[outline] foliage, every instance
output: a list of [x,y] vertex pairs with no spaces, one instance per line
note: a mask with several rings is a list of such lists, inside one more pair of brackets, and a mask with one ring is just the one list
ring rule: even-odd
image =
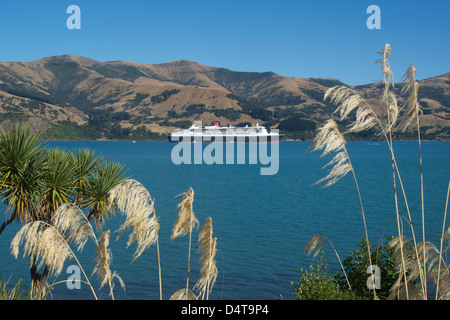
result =
[[231,121],[235,121],[239,119],[241,116],[241,115],[238,111],[233,109],[234,108],[228,108],[226,109],[216,109],[212,111],[216,117],[224,117]]
[[136,117],[132,117],[128,112],[113,112],[112,108],[104,110],[99,110],[95,109],[90,111],[88,123],[84,125],[78,125],[72,122],[65,120],[58,123],[47,129],[44,135],[47,139],[52,140],[96,140],[104,137],[113,140],[162,140],[166,138],[164,135],[152,132],[141,125],[135,129],[129,128],[121,128],[120,121],[129,121],[137,126],[143,119]]
[[2,282],[2,277],[0,273],[0,300],[21,300],[22,295],[24,291],[20,291],[21,278],[18,282],[14,287],[14,288],[10,290],[6,289],[7,282]]
[[[149,96],[149,94],[137,93],[134,99],[128,101],[126,105],[128,108],[132,108],[140,105],[143,101],[145,99]],[[129,115],[128,112],[127,114]]]
[[316,128],[316,123],[313,121],[304,119],[296,118],[291,118],[284,120],[280,121],[279,126],[278,124],[278,129],[288,131],[314,131]]
[[131,131],[129,128],[122,128],[119,123],[115,122],[111,127],[109,131],[105,134],[108,139],[117,139],[121,140],[125,139],[130,135]]
[[[7,205],[8,220],[0,226],[0,235],[8,224],[17,221],[23,225],[13,238],[10,246],[12,255],[17,259],[21,250],[30,260],[31,286],[29,296],[33,299],[45,299],[49,291],[47,283],[51,277],[57,278],[61,273],[67,260],[74,259],[80,268],[85,280],[73,280],[88,284],[96,300],[97,295],[74,251],[82,251],[87,241],[92,239],[96,246],[96,264],[92,275],[97,275],[100,282],[100,289],[107,284],[110,289],[110,296],[114,299],[113,288],[116,279],[124,289],[124,283],[117,273],[111,270],[112,253],[109,248],[110,230],[105,231],[98,239],[92,223],[94,222],[100,231],[108,217],[119,212],[127,218],[117,231],[119,238],[126,230],[131,229],[126,248],[136,243],[136,247],[133,262],[149,247],[156,243],[157,248],[159,276],[160,298],[162,300],[162,283],[158,236],[160,225],[155,212],[154,201],[145,187],[137,181],[127,177],[127,172],[122,164],[96,156],[95,152],[85,149],[72,152],[56,148],[50,148],[41,143],[40,134],[32,134],[28,127],[18,125],[10,128],[8,132],[0,131],[0,201]],[[212,221],[210,217],[199,231],[199,250],[202,254],[200,278],[194,288],[200,291],[199,297],[208,299],[217,276],[216,262],[214,258],[216,253],[216,238],[212,236]],[[191,236],[192,230],[199,224],[193,213],[193,202],[194,190],[190,188],[178,205],[179,215],[174,227],[172,238],[184,235],[188,224],[190,233],[187,284],[185,288],[189,287]],[[19,284],[11,290],[7,290],[0,277],[0,299],[20,299]],[[51,285],[67,282],[72,280],[62,280]]]
[[425,87],[420,87],[418,93],[421,99],[426,98],[431,99],[437,101],[443,106],[449,108],[450,106],[450,95],[446,94],[443,88],[439,88],[427,87],[423,86]]
[[[331,118],[320,128],[309,150],[323,150],[322,157],[335,154],[325,167],[332,167],[327,175],[315,184],[328,181],[325,187],[332,185],[348,173],[352,173],[360,204],[365,233],[363,243],[353,256],[345,261],[345,267],[341,264],[346,280],[350,284],[349,278],[356,282],[355,289],[363,288],[361,267],[381,264],[384,271],[384,288],[379,295],[375,287],[371,288],[373,292],[373,298],[378,300],[380,296],[390,299],[426,300],[430,297],[428,289],[433,285],[435,300],[450,299],[450,270],[447,263],[447,251],[449,247],[444,245],[450,236],[450,230],[446,231],[446,218],[450,193],[450,181],[448,186],[439,248],[426,239],[423,171],[421,145],[422,138],[420,121],[423,113],[418,99],[419,85],[415,78],[416,70],[412,63],[405,73],[401,93],[404,97],[400,110],[394,89],[393,76],[389,61],[391,50],[390,45],[386,44],[380,53],[380,63],[384,78],[380,82],[386,113],[379,115],[367,101],[356,91],[345,86],[331,87],[325,94],[324,99],[330,98],[330,102],[338,106],[334,113],[343,121],[353,114],[350,125],[345,126],[346,133],[356,133],[376,129],[380,136],[384,136],[390,151],[395,212],[398,234],[388,244],[388,249],[374,247],[369,239],[363,203],[355,172],[345,146],[346,140],[335,120]],[[393,145],[393,131],[403,132],[410,126],[414,126],[417,131],[418,152],[419,158],[418,165],[420,177],[421,225],[422,241],[418,241],[401,175],[397,163]],[[310,247],[325,244],[315,240],[319,237],[315,236],[308,241]],[[404,226],[410,228],[412,239],[404,237]],[[399,199],[405,202],[405,209],[400,208]],[[370,297],[371,294],[363,291],[358,293]],[[351,275],[347,276],[346,267]]]
[[260,120],[267,121],[272,120],[273,114],[273,112],[269,110],[263,108],[237,95],[233,94],[228,94],[227,96],[228,98],[236,100],[238,105],[242,108],[242,113],[250,115],[252,118],[257,119],[262,119]]
[[102,131],[92,126],[88,125],[82,125],[80,126],[68,121],[63,121],[58,124],[54,124],[53,126],[46,130],[45,135],[48,140],[96,140],[102,138]]
[[165,140],[166,136],[162,134],[153,132],[149,129],[146,129],[145,126],[140,126],[135,129],[131,131],[130,135],[128,138],[131,140]]
[[[8,282],[2,282],[2,276],[0,273],[0,301],[5,300],[30,300],[32,299],[31,292],[31,288],[28,292],[27,296],[23,298],[23,295],[24,291],[20,289],[22,281],[20,278],[17,283],[13,288],[9,289],[7,289]],[[47,296],[50,292],[48,289],[42,298],[42,300],[45,300]]]
[[[103,221],[103,216],[107,214],[104,208],[111,190],[125,179],[125,169],[123,165],[107,161],[100,158],[91,166],[85,164],[94,161],[92,157],[84,155],[71,153],[67,151],[55,148],[48,148],[40,142],[40,133],[32,134],[28,127],[17,125],[4,132],[0,132],[0,199],[7,207],[9,214],[9,219],[0,226],[0,235],[5,227],[14,221],[24,222],[29,230],[35,222],[43,233],[42,239],[48,239],[51,233],[49,228],[54,226],[54,216],[59,207],[67,203],[72,203],[76,201],[90,210],[91,215],[95,221]],[[38,264],[39,258],[44,259],[45,255],[40,251],[30,256],[30,268],[32,284],[32,296],[42,296],[47,281],[52,272],[48,262],[44,265],[43,260]],[[31,250],[41,250],[36,246],[26,246]],[[48,256],[55,256],[56,247]],[[37,243],[44,246],[44,241],[38,239]],[[37,236],[37,232],[30,232],[31,236]],[[61,237],[52,238],[60,241]],[[54,240],[48,242],[56,244]]]
[[202,103],[200,104],[192,104],[186,107],[184,112],[183,115],[187,117],[197,114],[201,114],[205,112],[206,110],[206,105]]
[[111,127],[111,123],[117,123],[117,122],[130,120],[131,116],[128,112],[114,112],[112,108],[109,108],[104,110],[98,109],[94,109],[88,112],[89,119],[88,122],[90,126],[92,126],[100,130],[105,128],[107,129]]
[[178,89],[174,89],[170,90],[167,90],[161,93],[151,97],[151,102],[154,103],[160,103],[164,102],[169,99],[171,95],[177,94],[177,93],[181,91]]
[[231,121],[237,121],[241,116],[241,112],[232,108],[222,109],[217,109],[213,106],[214,107],[207,108],[205,104],[191,104],[185,108],[185,111],[181,113],[177,113],[173,110],[168,110],[168,117],[173,118],[185,118],[190,117],[194,115],[199,115],[205,112],[209,112],[213,113],[217,117],[224,117]]
[[159,123],[160,126],[168,126],[180,128],[188,128],[192,125],[191,121],[187,120],[183,120],[171,122],[166,119],[164,121]]
[[310,131],[295,131],[291,132],[282,132],[283,135],[284,133],[283,139],[286,140],[295,140],[308,141],[313,139],[314,137],[314,132]]
[[[350,253],[350,256],[344,259],[342,263],[353,293],[360,298],[371,299],[373,298],[372,290],[369,290],[367,286],[367,280],[371,274],[366,272],[369,265],[368,253],[365,238],[359,244],[356,250]],[[370,243],[371,249],[371,259],[372,263],[380,268],[381,288],[377,290],[377,298],[386,299],[389,295],[391,289],[398,277],[395,268],[395,260],[394,249],[388,247],[389,238],[384,245]],[[348,283],[343,272],[336,273],[336,280],[339,286],[345,289],[349,289]]]
[[315,267],[311,265],[309,266],[308,270],[301,269],[299,278],[296,284],[291,281],[294,291],[294,295],[297,300],[349,300],[354,298],[346,289],[342,289],[336,282],[334,277],[327,274],[327,265],[323,260],[323,251]]

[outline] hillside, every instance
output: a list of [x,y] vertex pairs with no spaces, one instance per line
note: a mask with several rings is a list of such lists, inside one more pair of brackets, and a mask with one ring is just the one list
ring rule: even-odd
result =
[[[291,78],[268,72],[237,72],[222,68],[205,66],[192,61],[183,60],[158,64],[143,64],[124,61],[101,62],[83,57],[65,55],[44,58],[36,61],[0,63],[0,123],[3,127],[10,121],[28,121],[34,128],[44,131],[46,139],[165,139],[165,134],[178,127],[186,127],[196,119],[208,124],[217,119],[224,125],[232,124],[239,125],[263,123],[273,128],[278,126],[292,138],[312,139],[314,125],[329,117],[335,108],[322,99],[327,88],[344,84],[335,79]],[[420,81],[420,102],[424,111],[423,119],[424,133],[430,140],[439,137],[447,140],[450,136],[450,72],[443,75]],[[353,87],[375,106],[379,104],[380,87],[371,84]],[[363,135],[358,138],[374,138]],[[396,91],[402,89],[398,84]]]

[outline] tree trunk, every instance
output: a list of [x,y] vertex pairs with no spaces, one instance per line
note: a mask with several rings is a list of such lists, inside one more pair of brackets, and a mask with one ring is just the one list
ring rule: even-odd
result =
[[50,275],[49,271],[47,267],[45,267],[42,273],[39,273],[38,269],[37,268],[36,262],[33,262],[31,268],[30,267],[31,283],[31,299],[42,299],[45,297],[47,290],[47,281]]

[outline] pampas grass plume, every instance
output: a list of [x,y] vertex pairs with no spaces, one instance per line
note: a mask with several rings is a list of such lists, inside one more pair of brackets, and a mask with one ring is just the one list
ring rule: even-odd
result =
[[174,240],[176,238],[181,237],[189,233],[198,226],[198,221],[194,214],[193,208],[194,194],[194,190],[190,187],[187,192],[183,193],[181,201],[177,204],[178,214],[177,218],[174,224],[172,230],[171,240]]
[[116,272],[111,272],[110,265],[112,261],[112,255],[109,246],[110,234],[110,230],[106,230],[108,231],[103,232],[99,239],[97,248],[96,249],[96,264],[92,274],[97,274],[100,281],[100,287],[102,288],[105,284],[109,284],[110,288],[110,296],[114,297],[113,294],[114,283],[113,280],[116,279],[118,280],[122,288],[125,288],[125,284]]
[[216,250],[217,242],[217,237],[213,237],[212,217],[209,217],[202,226],[199,230],[199,250],[202,254],[200,259],[201,265],[200,277],[193,289],[198,288],[203,300],[206,294],[207,300],[216,280],[218,273],[215,257],[217,249]]
[[40,221],[34,221],[26,224],[20,229],[12,240],[10,247],[13,255],[17,259],[19,252],[19,248],[24,242],[24,257],[27,253],[30,257],[30,261],[40,261],[37,267],[38,268],[45,264],[51,273],[57,276],[62,272],[65,260],[74,257],[68,245],[60,234],[55,228]]
[[157,218],[155,214],[154,201],[146,188],[142,184],[137,181],[132,179],[128,179],[114,188],[110,193],[109,200],[109,206],[111,207],[115,204],[121,213],[126,215],[126,221],[120,227],[118,231],[118,238],[124,233],[127,228],[132,228],[132,232],[129,236],[127,244],[127,248],[136,241],[137,247],[134,256],[133,261],[139,257],[145,250],[157,241],[158,233],[160,226]]
[[333,119],[330,119],[320,128],[312,144],[308,149],[312,151],[322,150],[322,155],[319,157],[323,157],[333,152],[338,153],[323,167],[333,166],[329,174],[315,183],[316,185],[326,181],[325,188],[335,183],[353,169],[349,161],[345,147],[346,142],[343,136],[340,132],[336,123]]
[[188,290],[188,294],[186,294],[186,289],[184,288],[182,289],[181,289],[172,294],[172,296],[168,299],[171,300],[197,300],[197,298],[195,294],[192,291]]

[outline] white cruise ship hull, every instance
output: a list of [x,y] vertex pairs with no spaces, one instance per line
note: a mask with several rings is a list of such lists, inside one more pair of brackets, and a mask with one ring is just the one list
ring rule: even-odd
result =
[[236,127],[232,126],[224,127],[220,127],[217,122],[214,126],[207,126],[204,128],[194,125],[187,129],[179,129],[168,135],[169,142],[203,142],[207,143],[211,142],[234,143],[253,143],[251,142],[260,143],[266,143],[278,142],[280,137],[277,131],[272,130],[270,133],[262,126],[257,125],[253,127]]

